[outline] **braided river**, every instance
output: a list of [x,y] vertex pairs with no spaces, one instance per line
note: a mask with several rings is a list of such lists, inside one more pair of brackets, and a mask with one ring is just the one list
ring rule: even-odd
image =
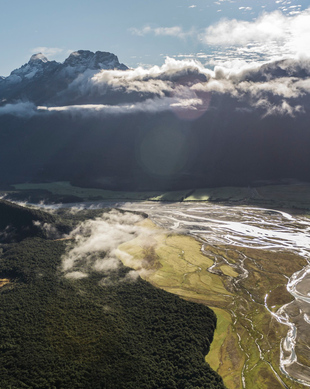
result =
[[[249,248],[263,250],[292,252],[306,259],[307,265],[287,278],[287,290],[293,297],[292,301],[273,312],[268,305],[268,289],[264,297],[265,309],[280,323],[284,324],[287,328],[287,333],[280,343],[280,356],[279,363],[281,372],[286,375],[306,386],[310,386],[310,367],[299,362],[298,353],[310,357],[310,219],[304,215],[294,215],[283,211],[241,206],[234,207],[204,203],[177,203],[172,204],[130,203],[122,205],[123,209],[144,211],[158,225],[167,230],[191,235],[201,241],[203,251],[205,242],[209,245],[224,245],[235,246],[240,252],[240,248]],[[226,264],[234,269],[239,275],[233,279],[235,289],[247,278],[249,270],[244,266],[245,258],[241,256],[240,261],[232,263],[226,260]],[[217,258],[215,257],[213,266],[208,269],[211,273],[216,268]]]
[[[310,387],[310,218],[306,213],[286,211],[246,206],[234,206],[199,202],[166,203],[152,202],[104,203],[83,203],[81,207],[115,207],[125,210],[145,212],[153,222],[165,231],[192,236],[201,243],[201,252],[213,260],[213,265],[207,268],[207,272],[222,278],[227,291],[221,303],[213,306],[230,313],[232,330],[236,334],[237,344],[241,351],[240,364],[241,380],[230,387],[251,389],[255,386],[247,377],[259,366],[265,365],[273,379],[269,384],[267,375],[265,387],[258,384],[257,387],[276,388],[295,388]],[[254,373],[266,371],[261,367]],[[245,343],[245,339],[250,339],[252,343]],[[199,273],[203,269],[199,268],[195,271]],[[254,352],[256,360],[251,357]]]

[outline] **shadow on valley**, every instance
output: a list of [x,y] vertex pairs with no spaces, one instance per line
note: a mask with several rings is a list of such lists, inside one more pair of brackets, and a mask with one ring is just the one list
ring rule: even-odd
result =
[[259,112],[239,112],[229,99],[222,97],[217,110],[211,109],[195,121],[186,121],[176,117],[172,112],[163,112],[159,114],[143,113],[117,116],[95,117],[72,117],[68,114],[43,114],[27,119],[4,115],[0,116],[0,163],[7,168],[1,170],[0,183],[69,181],[76,186],[128,191],[163,190],[174,190],[226,186],[247,186],[259,180],[279,180],[291,177],[299,180],[310,181],[309,170],[310,157],[308,151],[310,140],[308,116],[298,117],[270,116],[263,118]]

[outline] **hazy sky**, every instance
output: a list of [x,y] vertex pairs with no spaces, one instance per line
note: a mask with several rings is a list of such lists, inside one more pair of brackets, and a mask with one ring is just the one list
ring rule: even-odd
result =
[[120,61],[131,67],[163,64],[166,56],[182,59],[188,57],[196,58],[204,64],[238,58],[249,61],[266,60],[280,56],[303,55],[310,55],[310,11],[308,0],[136,0],[86,0],[0,0],[0,48],[1,52],[0,75],[7,76],[11,71],[27,62],[33,53],[42,52],[51,60],[63,61],[71,51],[82,49],[106,51],[112,52],[118,56]]

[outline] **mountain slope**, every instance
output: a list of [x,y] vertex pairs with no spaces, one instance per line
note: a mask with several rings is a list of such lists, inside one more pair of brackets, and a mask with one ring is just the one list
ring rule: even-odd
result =
[[48,238],[57,236],[67,232],[69,232],[69,226],[60,222],[58,218],[48,213],[18,205],[4,200],[0,200],[0,243],[9,243],[13,241],[20,241],[28,237],[35,237]]
[[118,58],[112,53],[96,51],[96,53],[86,50],[80,50],[70,54],[70,55],[62,64],[55,61],[50,61],[40,53],[32,55],[28,63],[23,65],[22,67],[11,72],[9,76],[0,80],[0,100],[4,100],[5,104],[19,100],[29,100],[37,104],[43,104],[60,93],[62,90],[66,89],[71,82],[86,71],[94,73],[104,69],[112,69],[127,70],[128,68],[123,64],[119,63]]

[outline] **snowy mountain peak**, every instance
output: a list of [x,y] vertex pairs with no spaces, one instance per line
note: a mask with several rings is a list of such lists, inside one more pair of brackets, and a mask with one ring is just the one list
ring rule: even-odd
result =
[[33,54],[30,58],[29,62],[28,62],[29,64],[33,63],[37,63],[44,62],[44,63],[48,62],[48,59],[41,53],[36,53],[38,54]]
[[6,80],[10,83],[20,83],[23,79],[30,80],[33,78],[43,74],[44,70],[48,67],[52,67],[57,63],[54,61],[49,61],[42,53],[38,53],[31,56],[30,60],[24,65],[18,69],[14,70]]
[[28,63],[30,64],[43,62],[44,63],[48,62],[48,59],[41,53],[36,53],[38,54],[33,54],[30,59]]
[[42,53],[38,53],[31,56],[30,60],[19,68],[12,71],[8,77],[0,78],[0,106],[1,100],[14,101],[18,99],[24,99],[26,95],[28,100],[34,101],[39,104],[47,101],[54,96],[59,96],[59,92],[66,96],[68,86],[78,77],[82,75],[87,78],[103,69],[110,70],[116,69],[119,70],[128,70],[127,66],[119,62],[117,56],[111,53],[98,51],[94,53],[88,50],[81,50],[73,52],[62,64],[53,60],[49,61]]

